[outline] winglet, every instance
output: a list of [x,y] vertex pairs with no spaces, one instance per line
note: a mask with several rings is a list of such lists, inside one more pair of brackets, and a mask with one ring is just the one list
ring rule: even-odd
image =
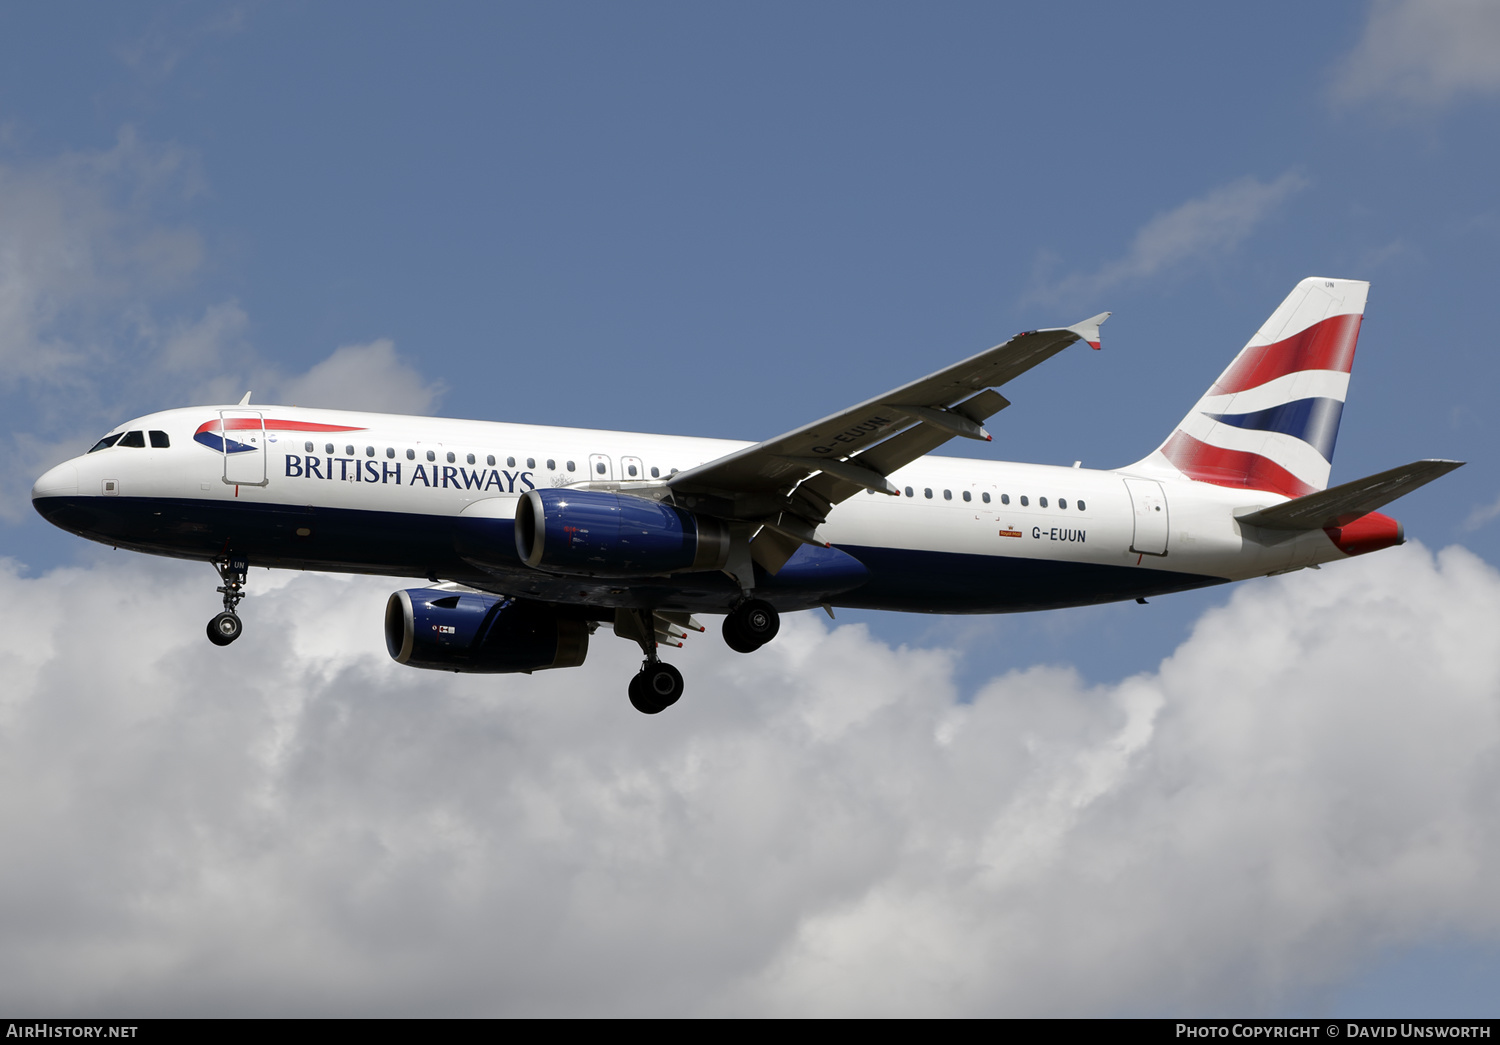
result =
[[240,406],[245,406],[249,405],[250,399],[252,393],[251,391],[247,391],[244,396],[237,405]]
[[1076,334],[1085,341],[1095,350],[1101,349],[1100,333],[1099,326],[1111,316],[1112,312],[1104,312],[1066,328]]

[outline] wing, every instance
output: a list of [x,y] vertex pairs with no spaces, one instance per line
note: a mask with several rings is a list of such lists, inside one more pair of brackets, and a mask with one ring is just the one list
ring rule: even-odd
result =
[[[801,543],[820,543],[814,533],[834,505],[865,488],[894,495],[897,491],[885,476],[957,436],[989,440],[982,423],[1010,403],[994,390],[1081,339],[1099,348],[1099,326],[1110,314],[1106,312],[1070,327],[1028,331],[977,355],[816,422],[678,474],[668,482],[675,499],[684,506],[745,524],[746,534],[759,530],[749,549],[755,560],[774,574]],[[746,583],[747,562],[732,559],[729,570]]]

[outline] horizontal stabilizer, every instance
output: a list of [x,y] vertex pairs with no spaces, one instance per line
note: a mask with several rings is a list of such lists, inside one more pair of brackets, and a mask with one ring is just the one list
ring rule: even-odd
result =
[[1464,462],[1445,460],[1422,460],[1294,499],[1281,504],[1236,515],[1240,523],[1275,530],[1308,530],[1343,526],[1428,483],[1461,466]]

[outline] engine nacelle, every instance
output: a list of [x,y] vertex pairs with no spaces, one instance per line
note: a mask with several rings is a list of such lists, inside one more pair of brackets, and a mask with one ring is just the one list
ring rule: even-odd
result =
[[385,637],[389,653],[397,662],[415,667],[469,673],[513,673],[582,665],[587,654],[589,631],[587,622],[565,617],[551,604],[471,592],[453,593],[435,589],[396,590],[389,598],[385,618]]
[[594,576],[637,576],[721,569],[727,562],[730,544],[728,526],[720,520],[700,517],[659,501],[615,492],[557,489],[533,489],[521,497],[517,507],[514,530],[517,552],[526,564],[545,571]]

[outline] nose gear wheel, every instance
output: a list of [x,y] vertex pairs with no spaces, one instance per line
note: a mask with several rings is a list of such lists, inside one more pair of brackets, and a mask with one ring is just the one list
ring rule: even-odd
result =
[[209,641],[218,646],[225,646],[233,642],[242,634],[243,625],[236,612],[237,605],[245,597],[244,588],[248,572],[248,560],[237,557],[226,557],[213,561],[223,583],[216,590],[223,595],[223,611],[210,620],[206,628]]

